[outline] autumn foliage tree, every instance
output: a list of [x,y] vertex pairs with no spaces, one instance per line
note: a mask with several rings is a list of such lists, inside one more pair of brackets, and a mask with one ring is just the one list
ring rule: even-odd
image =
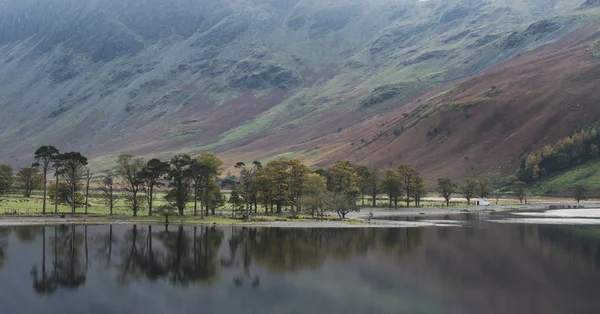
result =
[[24,197],[28,198],[31,197],[32,191],[38,188],[42,185],[43,179],[41,175],[36,168],[31,167],[27,167],[21,169],[16,176],[15,179],[16,184],[22,189]]
[[459,186],[460,193],[467,199],[467,205],[471,205],[471,200],[475,194],[477,189],[478,183],[476,179],[472,178],[465,178],[464,180]]
[[440,178],[436,181],[438,181],[438,191],[446,201],[446,206],[449,206],[450,200],[452,195],[455,191],[455,184],[448,178]]
[[574,165],[580,164],[588,160],[600,157],[600,134],[597,129],[583,129],[570,136],[564,138],[560,140],[553,145],[546,145],[543,148],[533,152],[523,159],[517,171],[516,175],[520,181],[527,183],[539,180],[547,175],[567,168]]

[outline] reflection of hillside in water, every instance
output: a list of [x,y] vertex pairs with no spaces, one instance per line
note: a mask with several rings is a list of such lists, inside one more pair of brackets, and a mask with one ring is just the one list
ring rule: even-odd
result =
[[[578,227],[563,227],[520,225],[488,225],[485,229],[463,228],[455,228],[427,229],[421,248],[401,263],[404,268],[403,274],[428,290],[439,293],[488,313],[599,313],[600,303],[594,295],[600,287],[600,272],[598,268],[598,253],[600,249],[600,240],[597,235],[599,229],[589,228],[589,236]],[[592,237],[594,231],[596,236]]]

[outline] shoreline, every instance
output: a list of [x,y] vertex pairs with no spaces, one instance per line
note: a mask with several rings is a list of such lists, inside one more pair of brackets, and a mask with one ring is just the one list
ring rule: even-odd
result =
[[[221,226],[284,228],[397,228],[435,226],[448,226],[449,224],[435,220],[429,221],[409,220],[409,218],[447,216],[465,214],[475,214],[501,212],[512,212],[549,210],[552,206],[570,208],[568,207],[580,206],[584,208],[600,208],[600,204],[590,204],[580,205],[574,204],[526,204],[447,208],[432,208],[428,209],[418,208],[397,209],[365,208],[358,212],[349,213],[346,220],[329,220],[321,221],[315,220],[287,221],[265,221],[245,222],[228,218],[222,216],[212,217],[204,221],[190,215],[180,219],[176,216],[171,217],[169,224],[174,225]],[[0,216],[0,226],[56,225],[67,224],[94,225],[117,224],[147,224],[164,225],[163,221],[146,217],[116,216],[67,216],[63,217],[57,216]],[[385,220],[389,217],[407,218],[407,221],[401,220]]]

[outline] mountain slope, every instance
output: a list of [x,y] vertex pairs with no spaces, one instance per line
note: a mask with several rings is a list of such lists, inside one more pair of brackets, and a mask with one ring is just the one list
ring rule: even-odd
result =
[[[0,0],[0,137],[0,160],[16,164],[28,159],[38,145],[53,144],[65,149],[79,150],[95,158],[98,166],[113,163],[112,156],[122,151],[167,156],[177,152],[195,153],[211,149],[224,155],[227,160],[299,156],[312,163],[325,164],[335,158],[356,156],[357,161],[385,165],[403,160],[414,162],[432,176],[459,166],[456,161],[442,169],[435,159],[448,154],[457,158],[451,148],[465,141],[477,147],[479,139],[456,136],[456,145],[431,145],[420,136],[401,135],[396,141],[404,143],[384,154],[376,147],[390,145],[375,137],[402,127],[397,116],[419,107],[416,100],[433,90],[451,88],[455,83],[502,62],[518,62],[505,60],[574,33],[579,37],[592,34],[591,30],[572,32],[596,23],[594,3],[571,0],[436,1],[280,0],[115,1],[107,0],[61,1],[42,0]],[[439,101],[459,101],[482,93],[481,87],[472,86]],[[489,162],[481,162],[484,170],[515,158],[513,150]],[[478,130],[469,124],[463,129],[453,125],[453,134]],[[474,150],[469,158],[483,159],[486,153]],[[431,123],[443,125],[451,120],[431,117]],[[369,141],[369,150],[356,150]],[[466,173],[464,165],[452,174]],[[554,132],[563,137],[565,127]],[[430,155],[426,162],[417,156]],[[501,128],[505,134],[510,126]]]

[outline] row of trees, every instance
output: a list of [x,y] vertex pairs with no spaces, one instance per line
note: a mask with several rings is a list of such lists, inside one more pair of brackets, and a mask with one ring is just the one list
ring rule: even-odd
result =
[[[422,198],[427,195],[424,179],[414,167],[404,164],[394,169],[378,170],[372,167],[353,164],[346,160],[339,161],[326,168],[312,171],[299,160],[276,160],[263,164],[257,161],[247,165],[241,162],[236,165],[240,175],[220,179],[224,164],[216,155],[206,152],[193,157],[185,154],[177,155],[167,162],[155,158],[148,161],[130,154],[119,155],[114,169],[98,174],[99,180],[92,182],[93,174],[88,166],[87,158],[78,152],[61,153],[54,146],[42,146],[33,154],[36,161],[31,167],[21,169],[16,178],[22,188],[25,196],[29,197],[33,189],[43,186],[43,203],[42,214],[46,213],[48,193],[54,201],[56,214],[58,203],[70,204],[73,215],[77,206],[84,206],[88,209],[90,186],[96,183],[102,197],[112,216],[117,198],[123,198],[135,217],[140,211],[146,209],[149,216],[157,212],[167,217],[174,214],[183,215],[193,201],[193,216],[214,215],[217,208],[223,206],[227,200],[221,192],[222,188],[231,190],[229,201],[235,214],[247,219],[252,212],[257,213],[261,205],[266,214],[281,213],[288,209],[294,217],[300,212],[306,212],[321,218],[326,210],[336,212],[342,220],[349,212],[358,210],[357,203],[361,201],[363,208],[370,197],[371,206],[377,207],[378,194],[387,194],[388,207],[398,207],[399,202],[404,201],[407,206],[420,206]],[[487,198],[494,189],[503,183],[488,176],[477,178],[467,178],[457,184],[446,178],[438,179],[438,191],[444,198],[449,206],[452,195],[459,193],[466,198],[469,206],[473,197]],[[12,181],[12,168],[0,165],[0,190],[5,181]],[[511,182],[518,197],[522,200],[525,194],[525,183],[515,178]],[[164,199],[168,205],[154,206],[157,191],[164,191]],[[46,179],[53,171],[55,182],[51,186]]]
[[357,201],[361,200],[364,207],[366,199],[370,197],[372,206],[376,208],[378,195],[384,193],[389,196],[389,207],[397,207],[400,200],[404,200],[409,207],[412,201],[419,207],[421,199],[427,194],[423,177],[411,165],[402,165],[395,169],[388,169],[380,171],[374,168],[353,164],[346,160],[339,161],[324,169],[319,169],[313,172],[298,160],[276,160],[264,165],[256,161],[250,167],[241,162],[237,166],[241,171],[239,182],[226,182],[233,188],[230,201],[239,212],[245,210],[245,216],[249,215],[250,211],[258,212],[259,203],[263,206],[266,213],[281,213],[283,207],[288,207],[293,215],[303,210],[317,216],[321,216],[325,210],[334,211],[343,219],[349,212],[358,210]]
[[[363,166],[355,165],[346,160],[336,162],[328,168],[312,171],[298,160],[275,160],[264,165],[256,161],[249,165],[241,162],[236,165],[240,176],[231,176],[224,180],[220,179],[223,163],[217,156],[211,153],[203,153],[194,157],[184,154],[175,156],[168,162],[157,159],[145,160],[130,154],[122,154],[118,157],[115,169],[101,174],[97,184],[104,200],[112,215],[119,190],[132,214],[137,217],[139,211],[146,207],[150,216],[156,211],[168,217],[175,209],[179,215],[183,215],[191,201],[194,205],[193,216],[215,214],[216,209],[224,204],[225,198],[221,193],[221,188],[231,189],[230,201],[235,214],[242,213],[242,217],[249,218],[251,211],[258,212],[259,203],[266,213],[280,213],[288,208],[294,216],[303,210],[315,216],[322,216],[325,210],[335,211],[342,220],[349,212],[358,210],[357,201],[360,197],[364,206],[366,196],[370,195],[375,207],[378,193],[387,193],[390,197],[389,206],[397,206],[400,199],[405,200],[408,207],[413,200],[417,206],[426,192],[423,178],[413,167],[406,165],[381,171]],[[27,197],[40,181],[44,191],[42,212],[46,214],[47,182],[48,173],[54,171],[55,182],[48,193],[55,199],[55,213],[60,202],[69,203],[74,215],[76,206],[84,205],[87,211],[91,178],[93,174],[87,166],[87,158],[77,152],[61,153],[54,146],[42,146],[35,153],[36,163],[30,168],[21,169],[31,176]],[[153,208],[156,191],[166,190],[165,200],[169,205]]]
[[570,136],[560,140],[554,145],[546,145],[541,149],[533,152],[527,156],[527,158],[522,160],[516,175],[520,181],[527,183],[539,180],[547,175],[584,162],[588,160],[600,157],[600,133],[595,129],[581,130]]
[[[122,154],[118,157],[116,169],[103,173],[100,180],[96,182],[101,192],[101,196],[110,210],[111,216],[119,194],[116,191],[122,191],[127,205],[133,212],[134,217],[147,203],[149,216],[153,214],[153,205],[156,189],[165,186],[169,188],[165,199],[178,210],[181,216],[193,193],[194,215],[198,214],[198,200],[201,208],[206,207],[206,214],[223,204],[223,200],[218,183],[218,176],[221,172],[222,161],[212,153],[204,153],[193,158],[187,155],[177,155],[168,162],[154,159],[147,162],[130,154]],[[42,146],[33,154],[36,161],[31,167],[22,168],[15,178],[25,197],[30,197],[32,190],[43,186],[43,198],[42,213],[47,214],[47,197],[54,199],[54,212],[58,214],[58,203],[64,203],[70,205],[73,215],[77,206],[84,206],[87,214],[93,174],[88,166],[88,159],[79,152],[60,153],[58,149],[52,146]],[[0,166],[0,191],[7,191],[12,184],[12,169],[8,166]],[[51,186],[46,178],[53,172],[55,181]]]

